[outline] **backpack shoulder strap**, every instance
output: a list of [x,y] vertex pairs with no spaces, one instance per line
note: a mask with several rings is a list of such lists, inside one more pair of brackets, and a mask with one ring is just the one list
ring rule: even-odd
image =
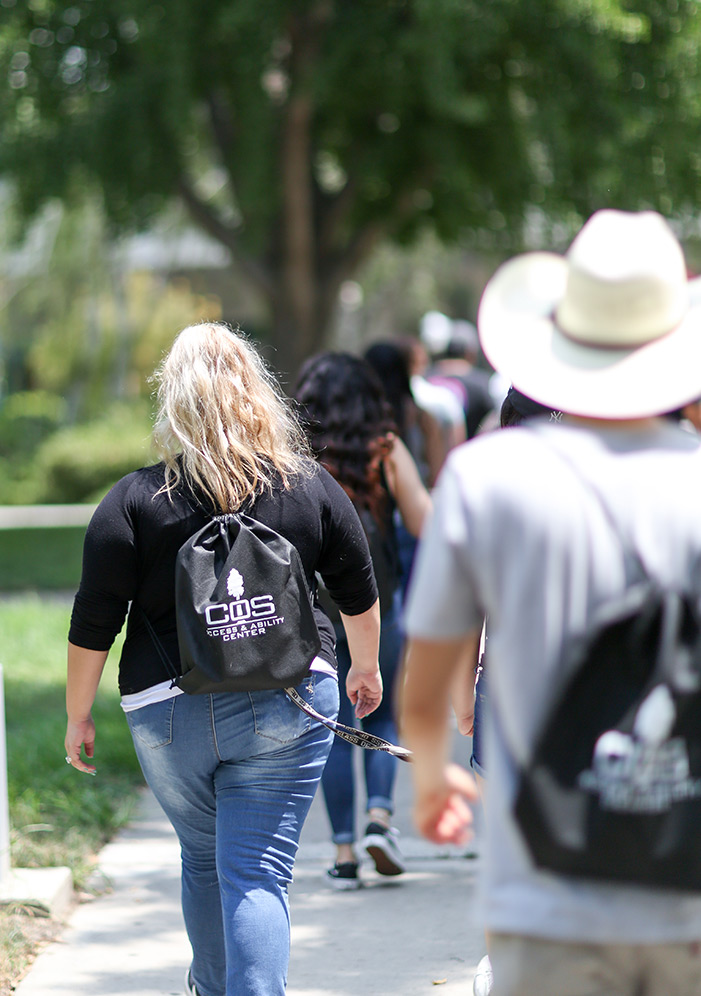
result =
[[165,669],[168,676],[171,680],[171,688],[176,686],[180,677],[179,673],[165,649],[152,624],[142,606],[138,605],[147,630],[155,647],[157,653]]
[[[137,602],[138,606],[146,628],[153,643],[160,660],[163,665],[168,676],[171,680],[171,688],[177,686],[181,675],[179,671],[168,654],[163,644],[155,630],[142,605]],[[214,517],[195,496],[191,496],[197,509],[214,519]]]

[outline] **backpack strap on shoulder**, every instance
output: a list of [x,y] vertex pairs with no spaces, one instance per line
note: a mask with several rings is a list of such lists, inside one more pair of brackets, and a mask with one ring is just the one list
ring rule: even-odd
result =
[[171,681],[171,688],[177,687],[181,676],[166,651],[152,624],[141,605],[138,605],[139,609],[144,620],[145,625],[154,645],[158,655]]

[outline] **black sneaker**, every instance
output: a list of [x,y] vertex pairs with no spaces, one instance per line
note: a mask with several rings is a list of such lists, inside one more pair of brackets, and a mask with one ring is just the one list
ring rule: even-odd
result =
[[358,866],[357,862],[344,862],[340,863],[336,862],[333,867],[327,870],[327,877],[332,888],[339,891],[346,891],[358,889],[361,885],[361,881],[358,874]]
[[376,822],[371,822],[366,828],[365,835],[362,841],[362,846],[373,860],[379,874],[387,876],[394,876],[402,874],[405,870],[405,866],[397,844],[397,840],[399,833],[395,828],[388,828]]

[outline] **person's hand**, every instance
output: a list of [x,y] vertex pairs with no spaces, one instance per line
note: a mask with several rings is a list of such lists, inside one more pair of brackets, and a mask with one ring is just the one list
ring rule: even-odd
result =
[[82,721],[74,721],[68,720],[66,735],[64,743],[66,754],[66,760],[76,769],[87,774],[96,775],[96,768],[92,765],[83,762],[80,750],[84,747],[86,757],[91,759],[94,755],[95,728],[92,716]]
[[460,734],[464,736],[473,736],[474,730],[474,697],[470,703],[466,703],[461,711],[455,710],[456,714],[457,727]]
[[383,687],[379,666],[369,672],[362,671],[356,665],[352,664],[346,682],[346,692],[351,703],[355,708],[355,717],[361,719],[375,710],[379,705],[382,699]]
[[478,795],[474,779],[466,770],[455,764],[448,764],[444,770],[442,778],[424,788],[415,785],[414,821],[421,834],[430,841],[439,844],[451,843],[461,845],[467,843],[472,837],[472,812],[468,803],[477,801]]

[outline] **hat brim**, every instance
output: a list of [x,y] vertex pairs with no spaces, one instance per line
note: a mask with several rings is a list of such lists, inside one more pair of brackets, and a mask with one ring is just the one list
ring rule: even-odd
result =
[[682,323],[658,339],[632,349],[587,347],[565,336],[554,323],[554,313],[565,292],[568,268],[566,258],[555,254],[538,252],[522,255],[501,266],[487,286],[479,307],[478,324],[481,345],[489,363],[521,392],[548,407],[576,415],[613,419],[643,418],[675,410],[701,396],[701,278],[688,283],[690,308]]

